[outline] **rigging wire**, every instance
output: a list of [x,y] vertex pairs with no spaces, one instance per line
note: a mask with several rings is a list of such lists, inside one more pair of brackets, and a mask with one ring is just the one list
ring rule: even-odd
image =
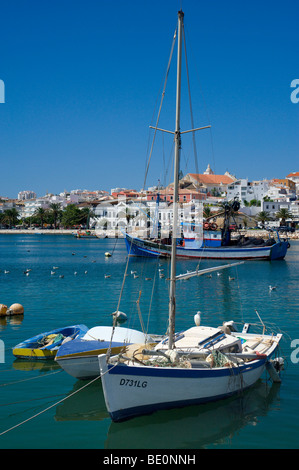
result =
[[[194,121],[192,105],[190,83],[188,66],[187,53],[186,44],[185,29],[183,24],[183,38],[185,58],[186,66],[186,70],[188,87],[188,91],[189,103],[190,111],[191,123],[192,129],[194,129]],[[196,173],[199,174],[198,165],[197,155],[197,151],[195,137],[195,133],[193,130],[192,134],[192,137],[194,152],[195,159]]]
[[[199,86],[198,87],[199,92],[201,96],[203,103],[203,107],[204,107],[207,118],[208,124],[210,124],[211,125],[211,120],[209,114],[207,105],[199,77],[200,75],[197,68],[195,59],[191,62],[194,64],[195,72]],[[213,138],[212,125],[210,128],[210,135],[212,159],[212,163],[215,169],[216,169],[215,157],[214,146]],[[192,44],[190,40],[189,43],[189,49],[191,52],[192,57],[194,57],[194,54],[192,50]],[[185,35],[185,30],[183,30],[183,31]]]
[[[159,109],[155,127],[157,128],[159,122],[162,106],[164,100],[167,81],[169,73],[174,47],[176,39],[177,31],[177,27],[174,34],[171,50],[171,51],[168,63],[164,85]],[[143,189],[144,189],[146,185],[146,181],[150,163],[154,144],[157,131],[155,128],[154,132],[154,136],[152,141],[150,153],[147,164],[145,174]]]

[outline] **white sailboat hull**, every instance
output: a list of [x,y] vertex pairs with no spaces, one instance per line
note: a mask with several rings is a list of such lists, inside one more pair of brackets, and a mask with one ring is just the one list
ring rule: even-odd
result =
[[80,357],[73,359],[67,359],[63,360],[63,359],[59,361],[59,365],[63,368],[65,372],[74,377],[81,380],[90,379],[97,377],[100,375],[98,360],[97,356],[88,356],[86,357]]
[[225,367],[214,369],[207,368],[193,369],[176,368],[172,367],[134,366],[119,364],[115,366],[106,364],[106,355],[99,355],[99,361],[106,404],[109,413],[113,421],[121,421],[135,416],[147,414],[160,409],[168,409],[218,400],[242,391],[251,386],[260,378],[265,368],[266,358],[259,359],[238,367],[229,368]]

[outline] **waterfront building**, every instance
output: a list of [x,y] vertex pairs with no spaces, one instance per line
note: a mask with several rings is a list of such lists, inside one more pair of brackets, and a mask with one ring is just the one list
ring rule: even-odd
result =
[[[106,201],[99,203],[94,210],[94,216],[91,220],[92,224],[100,231],[104,232],[111,237],[115,232],[121,237],[121,231],[125,230],[129,233],[139,234],[137,236],[149,236],[157,225],[161,226],[162,234],[167,237],[172,226],[173,214],[172,203],[167,201],[160,201],[159,204],[154,200],[147,201],[141,198],[128,199],[120,196],[117,200],[108,202]],[[184,203],[180,203],[178,209],[180,222],[188,224],[194,222],[200,213],[200,200],[196,199]]]
[[276,199],[278,200],[272,201],[262,201],[261,207],[261,211],[264,211],[268,213],[270,217],[275,219],[276,217],[276,213],[280,211],[280,209],[285,209],[290,210],[290,207],[291,203],[286,201],[282,199],[282,200]]

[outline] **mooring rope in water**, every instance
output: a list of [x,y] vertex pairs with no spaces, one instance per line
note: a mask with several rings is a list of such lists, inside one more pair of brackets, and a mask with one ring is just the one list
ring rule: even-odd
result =
[[[26,423],[44,413],[50,409],[54,407],[63,402],[69,398],[73,396],[100,378],[108,372],[108,369],[104,374],[100,374],[100,375],[89,382],[79,389],[75,391],[66,397],[51,405],[45,409],[25,420],[0,433],[0,437],[1,436],[18,427]],[[115,367],[118,364],[116,363],[110,370]]]
[[59,370],[57,371],[42,375],[43,376],[37,376],[26,379],[19,380],[6,383],[2,384],[0,384],[0,387],[4,387],[5,386],[22,382],[24,382],[32,380],[39,378],[46,377],[50,375],[56,374],[60,372],[62,372],[62,370]]

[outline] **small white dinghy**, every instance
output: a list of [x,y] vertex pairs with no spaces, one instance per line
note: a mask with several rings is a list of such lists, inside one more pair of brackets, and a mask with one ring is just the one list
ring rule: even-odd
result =
[[[116,327],[104,326],[97,326],[88,330],[85,335],[81,338],[68,343],[63,344],[57,352],[55,359],[64,370],[70,375],[78,379],[90,379],[100,376],[100,371],[98,357],[99,354],[106,353],[110,346],[112,354],[116,354],[123,350],[126,345],[137,343],[145,343],[154,341],[150,336],[146,335],[139,331],[132,329],[120,327]],[[112,341],[112,332],[114,332]]]

